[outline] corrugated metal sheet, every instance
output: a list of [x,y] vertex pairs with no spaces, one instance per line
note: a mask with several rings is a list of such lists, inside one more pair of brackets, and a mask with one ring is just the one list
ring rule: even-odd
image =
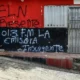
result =
[[68,34],[68,52],[71,53],[80,53],[80,7],[70,7],[69,10],[69,21]]
[[69,28],[80,28],[80,7],[69,7]]
[[68,52],[71,53],[80,53],[80,29],[70,29],[68,32]]
[[68,52],[71,53],[80,53],[80,7],[78,6],[45,6],[44,9],[44,26],[50,28],[48,27],[59,28],[68,28]]
[[62,28],[67,28],[68,21],[67,23],[68,19],[67,20],[68,16],[68,6],[45,6],[44,9],[44,27],[49,27],[47,28],[52,27],[54,27],[59,28],[57,27],[61,28],[64,27]]

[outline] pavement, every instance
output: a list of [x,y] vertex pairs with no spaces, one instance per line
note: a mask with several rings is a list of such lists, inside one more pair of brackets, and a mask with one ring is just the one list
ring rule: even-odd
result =
[[[68,69],[73,69],[74,65],[74,59],[80,59],[80,54],[76,54],[66,53],[52,53],[42,52],[38,53],[28,52],[14,52],[2,51],[4,52],[0,52],[0,55],[3,56],[15,57],[19,58],[23,58],[30,61],[33,61],[45,64],[52,66],[63,68]],[[80,67],[80,66],[79,65],[79,67]]]
[[55,67],[42,64],[36,63],[29,61],[17,59],[10,58],[4,57],[0,57],[0,80],[80,80],[80,72],[78,71],[71,70],[59,68]]

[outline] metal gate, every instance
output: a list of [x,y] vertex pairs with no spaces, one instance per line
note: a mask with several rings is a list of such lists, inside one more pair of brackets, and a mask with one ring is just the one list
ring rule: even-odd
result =
[[69,7],[69,20],[68,33],[68,52],[71,53],[80,53],[80,7],[75,7],[77,6],[73,7]]

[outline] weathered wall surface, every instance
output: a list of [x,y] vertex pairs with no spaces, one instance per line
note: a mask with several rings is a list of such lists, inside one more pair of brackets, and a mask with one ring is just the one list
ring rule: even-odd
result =
[[19,28],[13,28],[15,29],[9,28],[0,28],[0,48],[3,49],[11,51],[17,51],[32,52],[66,52],[67,50],[67,29],[61,28],[63,29],[49,28],[40,29],[38,28],[39,29],[35,29]]
[[44,26],[44,6],[47,5],[71,5],[73,4],[73,0],[65,0],[67,1],[63,0],[24,0],[24,2],[21,2],[21,0],[2,0],[0,3],[0,26],[2,27],[6,27],[4,26],[9,27],[16,27],[23,28],[21,27],[32,28],[43,28]]
[[[0,3],[0,28],[1,26],[0,31],[0,48],[2,48],[6,50],[13,50],[31,52],[66,52],[67,50],[67,27],[66,29],[60,28],[62,29],[58,28],[57,29],[55,28],[51,28],[50,30],[47,26],[47,29],[44,29],[43,28],[45,28],[44,25],[44,6],[57,5],[71,5],[73,4],[73,0],[24,0],[24,2],[21,2],[21,0],[2,0]],[[13,27],[14,29],[11,28]],[[20,28],[22,29],[17,29]],[[41,28],[42,28],[41,30],[40,28]],[[4,27],[6,28],[3,28]],[[32,29],[29,29],[30,28]],[[34,29],[35,28],[37,29]]]

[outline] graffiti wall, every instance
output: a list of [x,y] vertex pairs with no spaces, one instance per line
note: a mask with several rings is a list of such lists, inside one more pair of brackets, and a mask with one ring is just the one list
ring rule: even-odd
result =
[[24,0],[22,3],[21,0],[2,0],[0,3],[0,49],[3,49],[9,51],[16,51],[33,52],[66,52],[67,50],[67,29],[61,28],[45,28],[44,25],[44,6],[49,5],[57,6],[64,5],[73,5],[73,0],[65,0],[67,1],[63,0]]
[[44,28],[44,6],[47,5],[71,5],[73,4],[73,0],[66,0],[68,1],[60,0],[55,1],[57,0],[45,0],[47,1],[43,0],[24,0],[24,2],[21,2],[21,0],[2,0],[0,3],[0,26],[3,27],[14,27],[23,28],[21,27],[25,28],[23,27],[28,28]]
[[[26,5],[25,4],[24,9],[22,6],[18,6],[15,14],[15,12],[12,12],[11,7],[8,3],[8,5],[2,5],[4,4],[0,5],[0,26],[8,27],[6,26],[10,27],[14,27],[13,26],[21,28],[22,27],[28,26],[28,28],[32,27],[35,28],[39,27],[40,22],[39,24],[40,21],[36,18],[31,18],[33,19],[29,18],[28,17],[28,8],[27,10],[28,6]],[[19,19],[22,17],[22,18],[20,21]],[[3,14],[2,15],[2,13],[3,13]],[[7,14],[4,14],[5,13]],[[13,19],[10,19],[11,18]]]
[[57,28],[59,29],[53,28],[54,29],[50,28],[46,28],[42,29],[40,28],[36,29],[35,27],[35,29],[33,28],[29,29],[31,28],[0,28],[0,49],[4,49],[8,51],[17,51],[32,52],[66,52],[67,50],[67,29],[62,28],[64,29]]

